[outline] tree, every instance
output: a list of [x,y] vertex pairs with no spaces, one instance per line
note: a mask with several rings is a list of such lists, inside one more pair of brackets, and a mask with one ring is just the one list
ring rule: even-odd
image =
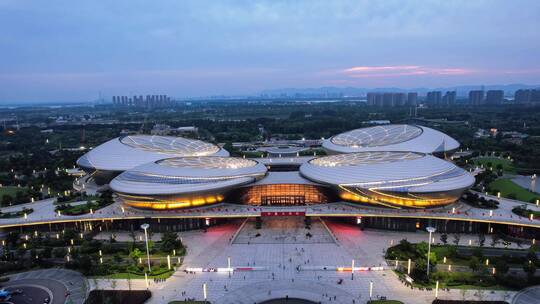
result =
[[129,257],[133,260],[134,264],[137,264],[138,260],[142,257],[142,253],[140,249],[136,248],[134,248],[134,250],[130,252]]
[[113,255],[113,259],[115,263],[120,264],[123,260],[119,253],[116,253]]
[[532,280],[535,274],[537,269],[535,264],[529,261],[528,261],[523,264],[523,269],[527,274],[527,276],[529,280]]
[[7,206],[11,204],[13,201],[13,197],[7,194],[4,194],[2,197],[2,204],[3,206]]
[[469,268],[471,268],[471,270],[475,271],[479,270],[480,266],[480,262],[477,256],[472,256],[469,261],[468,264]]
[[106,191],[104,192],[103,192],[98,200],[98,203],[101,207],[109,205],[113,203],[114,202],[111,191]]
[[478,259],[482,259],[483,257],[483,249],[478,247],[475,247],[472,251],[472,255],[478,258]]
[[174,232],[166,232],[162,234],[160,247],[161,251],[166,252],[171,252],[175,249],[178,249],[182,247],[182,243],[178,238],[178,234]]
[[479,246],[482,247],[484,246],[485,242],[486,239],[484,234],[479,234],[478,237]]
[[497,277],[498,276],[503,276],[509,271],[509,267],[507,263],[504,259],[500,259],[496,262],[495,267]]
[[52,252],[52,255],[56,258],[64,258],[66,256],[67,252],[67,250],[63,247],[55,247]]
[[447,244],[448,240],[448,235],[446,234],[441,234],[440,237],[441,242],[445,245]]
[[536,253],[536,252],[532,246],[528,251],[527,254],[527,260],[532,262],[530,263],[532,263],[536,264],[538,260]]
[[427,242],[424,241],[417,244],[416,245],[416,256],[421,257],[427,257],[428,250],[428,246]]
[[427,275],[426,277],[427,267],[427,261],[424,257],[417,259],[414,263],[414,267],[411,274],[414,279],[418,281],[427,282],[428,280]]
[[453,239],[454,246],[455,245],[457,246],[459,244],[461,236],[460,234],[454,234]]
[[91,272],[92,268],[92,261],[89,255],[80,255],[78,259],[77,258],[75,267],[79,269],[82,273],[87,275],[88,274]]
[[20,238],[20,233],[17,231],[12,231],[10,232],[9,232],[6,239],[8,244],[10,244],[15,247]]

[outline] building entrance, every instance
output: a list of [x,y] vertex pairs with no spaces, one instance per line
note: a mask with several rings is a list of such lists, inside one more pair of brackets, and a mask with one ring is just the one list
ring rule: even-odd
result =
[[233,193],[228,196],[231,201],[238,201],[244,204],[255,205],[263,205],[267,206],[274,205],[278,206],[281,205],[285,206],[302,205],[317,204],[326,203],[337,199],[329,189],[320,186],[305,184],[271,184],[267,185],[258,185],[242,188]]
[[306,203],[305,196],[261,196],[261,205],[265,206],[276,205],[305,205]]

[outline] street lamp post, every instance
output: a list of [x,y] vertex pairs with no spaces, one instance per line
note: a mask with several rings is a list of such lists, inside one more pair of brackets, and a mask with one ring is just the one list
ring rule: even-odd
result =
[[207,284],[205,283],[203,283],[203,295],[204,301],[206,304],[207,300]]
[[151,267],[149,253],[148,237],[147,232],[148,227],[149,229],[149,224],[145,223],[141,225],[141,227],[144,231],[145,235],[146,248],[147,254],[147,260],[149,271],[150,273],[151,271]]
[[228,270],[228,275],[230,279],[231,276],[231,257],[229,257],[227,258]]
[[427,227],[426,229],[429,233],[428,251],[427,262],[427,277],[429,280],[430,264],[430,252],[432,237],[432,232],[433,234],[436,230],[436,228],[432,227]]
[[354,280],[354,268],[355,266],[354,259],[352,260],[351,271],[351,280]]

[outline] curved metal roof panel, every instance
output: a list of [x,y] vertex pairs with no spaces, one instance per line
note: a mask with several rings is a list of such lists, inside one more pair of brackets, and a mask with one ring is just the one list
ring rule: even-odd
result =
[[410,152],[360,152],[349,154],[328,156],[311,160],[300,167],[300,173],[305,177],[315,182],[333,185],[355,186],[368,189],[383,189],[402,192],[413,191],[429,192],[434,191],[446,191],[470,187],[474,182],[474,177],[464,170],[449,162],[430,155]]
[[384,125],[357,129],[339,134],[328,139],[323,142],[323,148],[331,152],[338,153],[349,153],[375,151],[408,151],[426,153],[438,153],[455,150],[460,146],[456,140],[449,136],[439,131],[427,127],[421,126],[401,124]]
[[198,140],[179,137],[163,136],[136,135],[120,137],[110,140],[96,147],[81,157],[77,162],[80,167],[108,171],[124,171],[135,167],[139,165],[167,158],[189,156],[229,156],[228,152],[215,145]]
[[265,176],[267,170],[265,166],[253,160],[231,157],[203,156],[201,157],[186,157],[165,159],[138,166],[121,174],[112,180],[110,184],[111,189],[117,192],[135,194],[144,194],[148,195],[190,193],[201,191],[219,190],[251,183]]

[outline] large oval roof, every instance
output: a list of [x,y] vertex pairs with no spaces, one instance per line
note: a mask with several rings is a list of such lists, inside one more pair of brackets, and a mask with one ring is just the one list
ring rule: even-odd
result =
[[390,124],[386,125],[356,129],[336,135],[324,141],[323,146],[326,150],[336,153],[349,153],[371,151],[409,151],[425,153],[440,153],[454,150],[459,148],[459,143],[451,137],[439,131],[427,127],[403,124]]
[[110,185],[111,189],[117,192],[133,194],[147,194],[147,195],[192,193],[197,192],[223,189],[242,185],[253,182],[265,175],[267,171],[266,167],[254,160],[232,157],[202,156],[204,157],[187,157],[166,159],[142,165],[122,173],[111,181]]
[[305,177],[315,182],[324,184],[353,186],[369,189],[383,189],[406,192],[425,192],[446,191],[465,188],[471,186],[474,182],[474,177],[464,170],[449,162],[430,155],[413,152],[361,152],[356,153],[328,156],[311,160],[300,167],[300,173]]
[[229,156],[228,152],[216,145],[199,140],[180,137],[164,136],[137,135],[116,138],[102,144],[93,149],[78,159],[77,164],[84,168],[94,169],[108,171],[124,171],[146,163],[153,162],[161,159],[174,157],[197,156]]

